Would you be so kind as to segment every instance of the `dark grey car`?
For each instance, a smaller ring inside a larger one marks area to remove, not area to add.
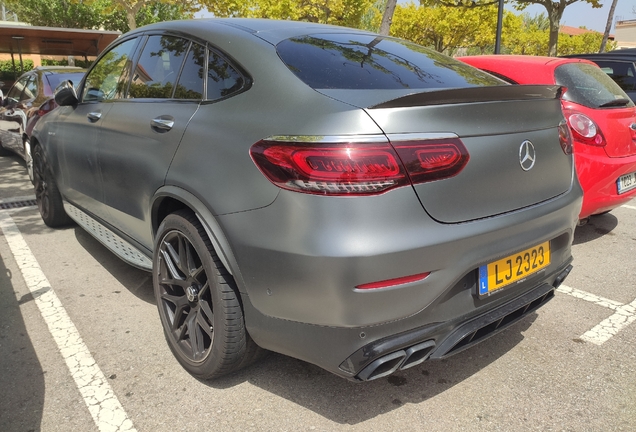
[[[559,87],[509,85],[460,62],[408,42],[352,29],[286,21],[217,19],[162,23],[141,28],[121,37],[99,57],[76,92],[69,85],[55,96],[59,106],[34,131],[37,200],[45,223],[59,227],[73,219],[127,262],[152,272],[159,313],[168,344],[181,364],[196,377],[213,378],[233,371],[255,360],[263,348],[303,359],[349,379],[369,380],[461,351],[510,325],[548,301],[570,270],[572,238],[581,203],[581,190],[574,174],[570,135],[562,119]]]

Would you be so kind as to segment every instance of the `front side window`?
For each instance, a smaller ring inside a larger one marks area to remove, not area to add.
[[[182,38],[171,36],[163,36],[155,35],[148,38],[134,71],[127,98],[171,98],[185,57],[188,52],[191,42]]]
[[[132,62],[131,56],[137,40],[131,39],[116,46],[103,56],[91,70],[88,75],[84,86],[82,98],[83,101],[102,101],[122,98],[125,92],[129,74],[130,67]]]

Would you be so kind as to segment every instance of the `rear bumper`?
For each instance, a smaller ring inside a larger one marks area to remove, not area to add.
[[[636,197],[636,189],[627,192],[619,195],[617,188],[617,181],[620,176],[631,173],[636,172],[636,155],[619,158],[609,158],[603,148],[592,147],[575,142],[575,163],[579,181],[584,192],[583,203],[579,217],[582,219],[592,215],[609,211],[626,203]]]
[[[578,182],[574,182],[572,191],[537,205],[506,214],[459,224],[440,224],[431,219],[422,208],[411,188],[401,188],[380,196],[364,198],[328,198],[283,191],[272,205],[262,209],[217,217],[230,242],[237,265],[232,271],[242,295],[247,329],[254,340],[264,348],[307,361],[341,376],[353,379],[372,379],[377,373],[359,376],[362,370],[381,357],[411,348],[412,362],[428,356],[440,357],[456,351],[455,344],[447,349],[443,343],[465,324],[540,291],[528,304],[547,294],[571,261],[571,245],[581,203],[581,192]],[[546,241],[550,241],[551,263],[548,267],[488,296],[478,296],[478,267]],[[383,289],[361,290],[354,288],[360,284],[429,272],[430,276],[421,281]],[[391,343],[387,351],[371,349],[382,341],[395,339],[414,332],[422,335],[408,341],[409,346]],[[351,360],[361,352],[375,352],[363,361]]]

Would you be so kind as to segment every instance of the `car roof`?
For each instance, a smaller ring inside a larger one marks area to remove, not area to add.
[[[486,55],[482,56],[472,56],[458,57],[458,59],[480,69],[502,75],[513,80],[518,83],[536,83],[540,82],[553,84],[554,80],[554,76],[553,71],[559,66],[569,63],[587,63],[596,66],[594,63],[588,60],[576,58],[565,58],[541,56],[509,55]]]
[[[274,44],[291,37],[308,34],[321,33],[341,33],[364,34],[373,34],[368,31],[324,24],[283,20],[279,20],[243,18],[207,18],[199,19],[171,21],[158,23],[138,28],[134,33],[155,30],[163,30],[188,33],[205,39],[210,37],[211,33],[222,33],[226,38],[231,39],[233,34],[237,35],[237,32],[253,35]]]

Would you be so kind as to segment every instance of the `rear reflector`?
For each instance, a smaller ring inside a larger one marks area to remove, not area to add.
[[[409,283],[416,282],[423,280],[431,274],[429,272],[408,276],[392,279],[381,281],[358,285],[355,288],[364,290],[369,289],[377,289],[390,287]]]
[[[361,137],[357,137],[350,142],[324,137],[319,142],[292,137],[278,137],[260,141],[251,147],[250,154],[256,165],[271,182],[284,189],[307,193],[342,196],[379,194],[397,187],[436,180],[453,176],[460,172],[468,161],[468,154],[464,146],[458,138],[439,140],[399,141],[392,144],[384,138],[385,142],[379,142],[378,137],[370,138],[368,142],[361,141]]]

